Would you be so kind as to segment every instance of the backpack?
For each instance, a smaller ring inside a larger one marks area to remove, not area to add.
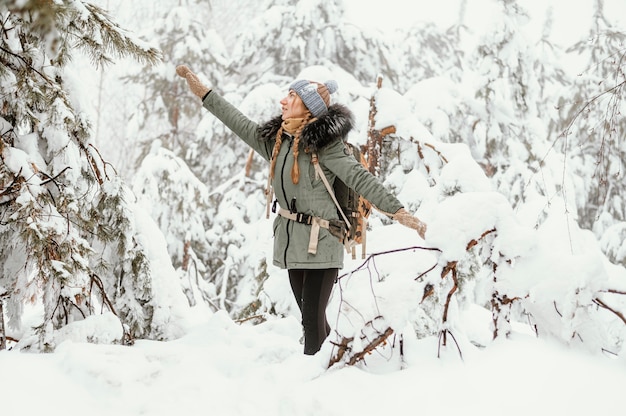
[[[351,251],[353,260],[357,257],[355,246],[361,243],[361,250],[362,258],[365,258],[367,219],[371,212],[372,207],[371,203],[348,186],[337,177],[333,185],[333,190],[338,204],[338,212],[340,208],[341,212],[338,213],[341,218],[347,218],[350,226],[346,233],[343,242],[347,250]],[[358,147],[344,140],[347,153],[350,154],[368,170],[368,165],[364,155]]]

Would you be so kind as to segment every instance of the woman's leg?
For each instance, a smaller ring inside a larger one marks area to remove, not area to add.
[[[338,274],[338,269],[288,269],[290,283],[294,296],[302,315],[302,324],[304,328],[305,345],[304,349],[305,354],[313,355],[317,352],[330,332],[330,327],[326,318],[326,308],[333,286]]]
[[[323,269],[319,270],[305,270],[302,294],[302,320],[304,328],[305,338],[304,353],[308,355],[312,355],[319,351],[330,330],[326,317],[326,307],[332,291],[333,286],[338,274],[338,269]]]
[[[304,280],[304,270],[300,269],[289,269],[288,271],[291,288],[298,306],[302,313],[302,296]]]

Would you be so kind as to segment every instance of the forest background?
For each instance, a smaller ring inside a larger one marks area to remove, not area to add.
[[[337,98],[354,110],[358,125],[350,140],[380,153],[374,171],[401,196],[409,209],[428,218],[435,206],[467,194],[501,205],[491,194],[477,194],[491,188],[504,198],[526,231],[552,228],[555,217],[573,258],[579,257],[579,237],[600,252],[589,270],[567,270],[565,279],[539,287],[503,272],[530,251],[508,252],[505,242],[520,233],[475,213],[475,229],[437,233],[437,217],[426,241],[444,253],[431,271],[417,261],[424,272],[417,284],[425,299],[409,308],[411,325],[418,337],[450,333],[447,313],[452,304],[477,304],[491,313],[493,337],[511,332],[511,322],[531,321],[537,333],[619,355],[624,339],[626,240],[624,105],[625,34],[616,3],[592,0],[577,10],[575,31],[562,5],[516,1],[455,2],[437,23],[385,13],[374,3],[362,6],[330,0],[247,2],[120,2],[97,1],[126,31],[112,24],[106,14],[81,2],[71,2],[49,14],[33,2],[10,2],[3,9],[2,78],[1,259],[0,294],[2,298],[3,346],[48,352],[70,337],[97,342],[131,343],[138,338],[166,340],[182,335],[190,311],[225,312],[237,322],[256,323],[293,314],[293,303],[276,287],[283,274],[269,265],[263,189],[268,168],[215,119],[207,115],[174,72],[175,66],[184,62],[253,119],[265,120],[277,113],[277,103],[294,77],[336,78],[341,88]],[[363,346],[348,345],[353,328],[337,336],[355,354],[344,358],[348,363],[387,334],[383,324]],[[388,219],[374,215],[370,226],[375,230],[390,226]],[[362,320],[364,328],[380,317],[373,313]],[[399,333],[400,325],[388,318],[388,326]],[[536,263],[545,269],[545,252]]]

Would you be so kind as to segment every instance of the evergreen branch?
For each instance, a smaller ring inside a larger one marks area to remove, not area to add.
[[[3,188],[0,192],[0,205],[11,201],[16,198],[10,197],[5,199],[5,197],[18,192],[21,188],[21,184],[24,183],[24,179],[21,175],[23,168],[20,168],[19,172],[13,176],[13,181],[7,186]]]
[[[143,63],[154,64],[162,59],[162,53],[157,49],[153,47],[142,46],[135,40],[126,35],[121,27],[113,21],[107,12],[103,9],[95,5],[88,3],[83,3],[85,7],[90,13],[90,17],[87,24],[91,26],[96,26],[100,33],[103,42],[102,46],[94,41],[93,37],[85,36],[83,32],[84,27],[80,28],[77,26],[78,20],[74,19],[71,25],[79,30],[79,33],[72,33],[77,39],[78,46],[84,48],[91,53],[94,61],[99,66],[112,60],[104,54],[108,51],[113,52],[120,57],[132,57]]]
[[[103,157],[98,148],[97,148],[92,144],[91,143],[87,145],[99,155],[100,160],[104,166],[104,176],[108,179],[106,180],[110,180],[110,178],[106,170],[107,166],[110,166],[113,170],[116,176],[118,173],[114,166],[109,162],[105,161]]]
[[[9,50],[1,46],[0,45],[0,50],[22,61],[25,67],[39,75],[42,78],[51,85],[54,85],[54,82],[47,76],[32,66],[31,62],[30,62],[24,57],[20,55],[16,54]],[[14,70],[18,70],[18,68],[11,64],[11,62],[2,59],[2,64]]]
[[[57,189],[61,190],[61,188],[57,182],[56,179],[58,178],[63,174],[69,169],[72,167],[68,166],[63,169],[63,170],[53,177],[52,177],[48,174],[44,172],[40,171],[41,175],[45,176],[48,179],[46,179],[39,184],[40,185],[45,185],[49,183],[49,182],[53,182],[57,187]]]
[[[104,182],[103,176],[101,172],[95,159],[88,149],[75,135],[79,147],[84,153],[89,165],[93,172],[99,185],[102,185]],[[109,180],[106,170],[104,175]],[[104,163],[101,156],[99,152],[98,153],[103,163]],[[91,148],[95,149],[95,147],[89,145]]]
[[[102,301],[109,309],[115,316],[119,316],[114,307],[112,302],[108,297],[104,288],[104,285],[100,277],[94,273],[91,275],[90,282],[90,289],[89,293],[91,294],[94,284],[97,286],[101,293],[102,297]]]

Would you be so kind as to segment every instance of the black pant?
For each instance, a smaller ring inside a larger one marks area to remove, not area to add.
[[[292,269],[288,270],[292,290],[302,315],[302,324],[304,328],[304,353],[308,355],[312,355],[319,351],[323,342],[331,331],[326,318],[326,307],[335,281],[338,275],[338,268],[333,269]]]

